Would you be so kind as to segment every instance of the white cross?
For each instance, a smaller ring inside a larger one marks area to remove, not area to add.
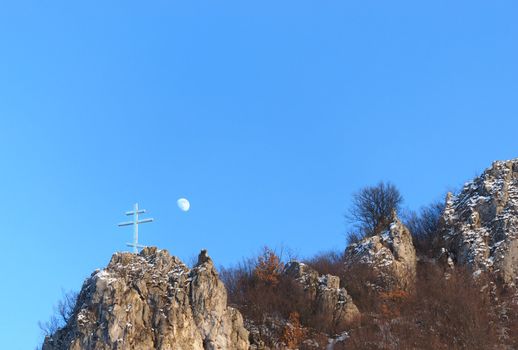
[[[143,209],[139,210],[138,203],[134,203],[134,210],[132,211],[125,212],[125,215],[133,215],[133,221],[124,222],[118,224],[119,227],[123,226],[127,226],[134,225],[134,232],[133,243],[127,243],[127,246],[133,247],[133,253],[139,253],[138,248],[144,248],[145,246],[138,244],[138,225],[144,223],[152,222],[155,219],[151,218],[147,219],[139,220],[139,214],[143,214],[147,211]]]

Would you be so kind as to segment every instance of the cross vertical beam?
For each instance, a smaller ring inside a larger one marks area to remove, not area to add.
[[[155,219],[151,218],[139,220],[139,215],[147,212],[143,209],[139,209],[138,204],[139,203],[135,203],[133,211],[124,212],[128,216],[133,216],[133,221],[124,222],[117,225],[120,227],[133,225],[134,229],[133,236],[133,243],[127,243],[127,246],[133,247],[133,253],[138,253],[140,248],[146,247],[138,244],[138,225],[141,224],[151,222]]]

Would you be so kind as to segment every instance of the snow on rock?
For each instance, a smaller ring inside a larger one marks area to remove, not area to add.
[[[492,272],[505,283],[509,285],[515,285],[518,273],[518,159],[506,161],[497,161],[481,175],[470,182],[466,183],[458,195],[447,194],[446,207],[443,216],[444,231],[442,236],[446,252],[456,263],[468,266],[474,273],[479,274],[483,271]]]
[[[191,270],[176,257],[170,255],[167,251],[150,247],[142,250],[141,254],[121,253],[114,254],[106,269],[94,272],[84,283],[72,316],[66,326],[44,340],[43,350],[70,349],[74,350],[91,349],[154,349],[203,350],[228,349],[245,350],[249,348],[248,333],[243,326],[242,315],[236,310],[227,306],[226,290],[215,269],[212,261],[204,250],[200,254],[197,266]]]
[[[352,273],[361,270],[374,279],[374,288],[381,291],[400,289],[404,290],[413,289],[415,283],[416,269],[416,255],[412,240],[412,237],[408,229],[398,218],[394,211],[392,214],[392,222],[386,230],[377,235],[365,238],[359,242],[352,244],[346,249],[345,256],[345,266],[346,270]],[[362,276],[357,276],[357,278],[362,278]]]
[[[326,350],[334,350],[336,344],[337,345],[338,343],[342,343],[346,341],[349,337],[349,336],[348,332],[343,332],[335,337],[329,338],[328,343],[327,347],[326,345]]]

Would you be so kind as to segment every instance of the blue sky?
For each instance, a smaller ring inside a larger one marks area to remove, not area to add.
[[[263,246],[288,247],[301,258],[327,249],[344,249],[346,225],[343,217],[354,190],[386,179],[399,186],[408,208],[419,208],[478,174],[494,160],[518,157],[518,4],[514,1],[217,1],[87,1],[16,1],[0,2],[0,210],[2,214],[0,314],[1,343],[8,349],[32,349],[41,338],[37,320],[47,320],[63,289],[79,290],[83,280],[96,268],[105,266],[113,252],[126,249],[124,244],[131,239],[131,229],[115,227],[137,200],[157,221],[141,228],[141,243],[162,247],[188,261],[205,247],[218,265],[230,265],[257,252]],[[175,207],[176,199],[183,195],[191,200],[192,210],[184,214]]]

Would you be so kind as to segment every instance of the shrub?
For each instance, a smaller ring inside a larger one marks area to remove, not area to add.
[[[308,259],[304,260],[305,265],[306,264],[321,274],[329,274],[337,276],[341,276],[344,271],[344,253],[337,251],[332,250],[320,253],[313,257]]]
[[[261,254],[254,258],[246,260],[236,267],[228,269],[221,269],[220,275],[227,288],[229,303],[240,311],[246,319],[257,325],[264,325],[269,324],[273,318],[281,325],[274,337],[279,340],[292,342],[299,338],[303,329],[310,328],[325,332],[332,333],[343,330],[343,326],[337,327],[330,316],[322,317],[317,310],[317,301],[310,298],[309,294],[305,291],[300,283],[289,276],[282,273],[282,259],[271,249],[265,248]],[[323,253],[310,261],[318,266],[317,270],[321,273],[333,273],[338,270],[341,263],[341,255],[337,253]],[[287,321],[291,323],[289,327],[283,324]]]
[[[280,276],[283,270],[284,266],[279,257],[269,248],[265,247],[261,255],[257,258],[257,262],[254,269],[254,274],[257,279],[262,282],[267,284],[276,285],[279,283]]]
[[[289,348],[297,348],[304,339],[306,335],[307,331],[303,328],[300,322],[300,316],[297,312],[293,312],[289,314],[288,322],[284,328],[283,333],[281,337],[281,341]]]
[[[443,202],[438,201],[422,208],[419,212],[420,213],[412,212],[406,215],[405,224],[409,229],[412,235],[417,254],[431,257],[435,255],[436,251],[435,244],[438,243],[437,239],[441,230],[440,224],[442,215],[444,211],[445,205]]]
[[[347,349],[467,349],[518,348],[518,308],[515,291],[490,280],[489,276],[480,276],[475,281],[471,272],[460,267],[446,273],[441,266],[425,259],[418,263],[415,289],[410,293],[404,290],[380,291],[372,287],[377,277],[371,270],[362,265],[354,266],[344,272],[341,254],[334,252],[321,253],[306,262],[321,274],[328,273],[338,275],[362,314],[358,323],[337,326],[317,313],[316,306],[307,296],[299,283],[284,275],[276,273],[277,260],[264,252],[273,252],[266,250],[256,258],[246,260],[236,268],[222,270],[222,277],[227,285],[230,303],[241,311],[244,317],[258,325],[264,325],[269,335],[263,338],[267,345],[275,348],[275,341],[280,340],[294,347],[305,348],[310,343],[303,343],[306,338],[314,339],[322,332],[330,335],[348,331],[351,337],[343,344],[337,344],[335,350],[342,346]],[[262,271],[269,271],[266,276],[273,274],[275,278],[259,278],[264,275],[256,272],[258,268]]]
[[[246,318],[258,323],[262,323],[266,317],[279,317],[287,319],[292,312],[296,311],[303,316],[307,309],[307,305],[304,292],[298,283],[291,278],[282,274],[283,265],[281,257],[269,248],[264,248],[261,254],[254,258],[246,260],[236,267],[228,269],[221,269],[221,277],[227,288],[229,303],[239,309]]]
[[[415,294],[409,295],[399,292],[388,295],[380,295],[381,300],[385,299],[381,306],[379,313],[364,314],[361,326],[353,330],[349,342],[351,349],[486,349],[498,344],[495,330],[494,317],[487,293],[481,293],[480,281],[474,281],[470,273],[460,268],[450,274],[446,279],[443,270],[433,264],[426,264],[420,263],[418,270],[418,276]]]

